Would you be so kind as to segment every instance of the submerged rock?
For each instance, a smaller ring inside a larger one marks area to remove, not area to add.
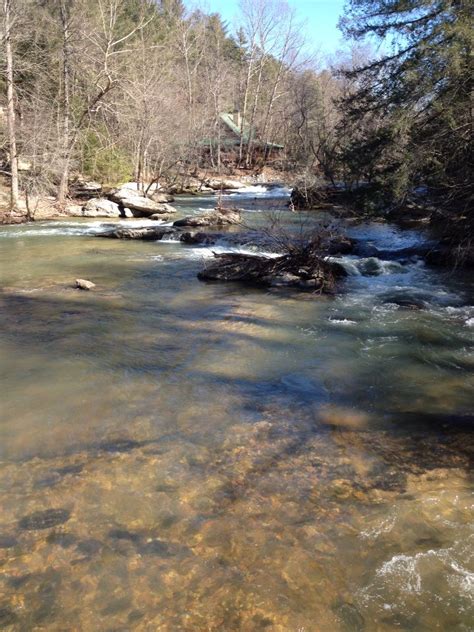
[[[126,529],[118,528],[114,528],[109,531],[108,536],[115,540],[121,540],[128,541],[134,543],[138,543],[141,539],[141,535],[138,533],[130,531]]]
[[[425,295],[420,296],[410,292],[393,290],[394,291],[389,291],[383,294],[380,298],[383,304],[396,305],[401,308],[411,310],[422,310],[427,308],[429,304],[429,297]]]
[[[88,280],[82,279],[76,279],[75,284],[76,288],[83,290],[88,291],[96,287],[96,284]]]
[[[0,605],[0,627],[5,628],[3,627],[9,626],[15,624],[18,620],[18,616],[12,608],[8,605]]]
[[[237,224],[241,222],[241,215],[239,209],[220,209],[193,216],[189,216],[175,222],[173,225],[177,227],[183,227],[187,226],[191,227],[208,226],[221,226]]]
[[[57,532],[53,531],[47,536],[46,541],[50,544],[59,546],[62,548],[67,549],[73,546],[77,543],[77,538],[74,534]]]
[[[70,519],[71,513],[69,510],[63,509],[50,509],[43,511],[38,511],[21,518],[18,524],[21,530],[39,530],[48,529],[64,523]]]
[[[398,306],[401,308],[409,310],[422,310],[427,308],[425,302],[419,299],[404,298],[398,297],[394,297],[383,300],[384,304],[393,304]]]
[[[157,241],[162,239],[166,235],[171,234],[176,231],[170,228],[156,227],[147,227],[143,228],[119,228],[96,235],[103,238],[123,239],[134,240]]]
[[[101,450],[106,452],[115,453],[121,453],[128,452],[137,448],[141,446],[142,444],[132,439],[122,438],[124,439],[118,439],[106,441],[101,442],[97,447]]]
[[[82,554],[87,556],[91,556],[100,552],[103,547],[103,543],[96,539],[90,538],[92,539],[81,540],[77,545],[77,551]]]
[[[18,541],[14,536],[6,535],[0,535],[0,549],[3,549],[15,547],[18,543]]]
[[[150,540],[140,544],[138,550],[141,555],[147,555],[160,557],[164,558],[171,557],[177,554],[179,550],[177,546],[162,540],[156,539],[150,539]]]
[[[333,610],[342,622],[345,630],[353,632],[362,632],[365,628],[365,620],[354,604],[346,602],[339,602],[332,607]]]

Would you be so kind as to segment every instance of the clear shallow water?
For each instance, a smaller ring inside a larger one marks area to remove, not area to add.
[[[211,249],[164,243],[108,241],[92,236],[112,222],[72,221],[0,228],[2,414],[0,468],[0,627],[15,630],[239,630],[312,631],[471,630],[473,626],[472,493],[468,461],[472,444],[473,295],[467,276],[426,269],[417,260],[405,264],[345,258],[344,263],[352,273],[338,298],[323,298],[198,282],[195,276]],[[375,225],[350,228],[352,233],[383,248],[408,247],[421,237],[415,232]],[[249,222],[262,222],[255,199],[240,196],[237,203],[249,210]],[[94,280],[98,289],[86,294],[70,288],[76,277]],[[180,202],[187,212],[211,205],[210,197]],[[425,310],[400,309],[397,299],[422,300]],[[277,209],[282,200],[268,200]]]

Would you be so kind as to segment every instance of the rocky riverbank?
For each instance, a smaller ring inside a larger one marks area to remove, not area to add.
[[[21,198],[18,210],[11,212],[8,182],[0,180],[0,224],[15,224],[38,220],[58,219],[65,216],[93,218],[147,218],[166,221],[176,212],[171,204],[174,200],[174,195],[200,195],[242,190],[262,181],[262,176],[248,174],[236,176],[209,176],[203,173],[198,176],[182,176],[175,181],[164,182],[160,184],[150,183],[142,187],[135,183],[126,183],[117,188],[106,187],[99,183],[79,178],[70,186],[69,197],[63,208],[58,206],[54,197],[42,196],[30,196],[28,200]],[[275,180],[275,173],[269,173],[264,179]]]

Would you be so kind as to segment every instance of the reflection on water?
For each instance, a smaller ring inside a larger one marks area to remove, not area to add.
[[[411,261],[374,276],[366,271],[348,278],[343,294],[332,300],[197,282],[199,249],[175,243],[112,242],[87,236],[86,221],[52,226],[14,227],[1,228],[1,367],[3,378],[0,479],[0,628],[15,630],[323,631],[472,630],[472,514],[469,473],[472,411],[472,295],[462,274],[444,275]],[[417,235],[370,226],[353,230],[377,243],[413,240]],[[395,298],[422,294],[424,310],[403,309]],[[76,277],[93,279],[98,290],[81,294],[70,287]]]

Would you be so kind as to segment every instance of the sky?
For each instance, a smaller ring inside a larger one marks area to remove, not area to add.
[[[288,0],[289,4],[296,10],[299,19],[304,25],[308,42],[308,50],[319,50],[322,55],[330,55],[342,47],[344,43],[341,34],[337,28],[339,18],[343,11],[345,0]],[[231,26],[238,11],[238,0],[204,0],[202,6],[211,11],[220,13]]]

